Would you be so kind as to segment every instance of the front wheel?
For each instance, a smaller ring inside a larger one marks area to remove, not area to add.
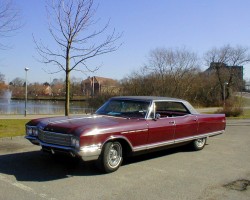
[[[108,142],[104,145],[102,153],[99,158],[98,162],[98,166],[103,172],[108,173],[116,171],[120,166],[122,162],[123,159],[122,154],[122,145],[117,141],[113,141],[115,142]]]
[[[192,142],[192,146],[194,150],[199,151],[197,150],[201,150],[205,147],[207,138],[199,138],[201,139],[197,139]]]

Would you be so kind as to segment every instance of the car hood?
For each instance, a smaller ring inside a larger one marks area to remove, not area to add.
[[[36,126],[40,129],[46,131],[58,133],[69,134],[79,135],[85,132],[95,129],[109,129],[113,128],[118,127],[117,125],[119,124],[119,129],[122,129],[119,131],[123,131],[127,126],[127,125],[133,121],[138,121],[138,119],[131,119],[116,117],[100,115],[88,115],[84,116],[66,117],[61,117],[45,118],[33,120],[26,125],[32,126]]]

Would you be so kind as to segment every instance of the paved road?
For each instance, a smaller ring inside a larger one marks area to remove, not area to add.
[[[95,168],[93,163],[87,163],[79,162],[69,159],[64,160],[60,159],[56,160],[48,156],[42,154],[37,146],[32,145],[21,137],[11,139],[0,139],[0,199],[8,200],[13,199],[23,200],[28,199],[48,200],[85,199],[120,199],[118,200],[137,199],[187,200],[245,200],[250,199],[250,186],[246,187],[250,182],[250,120],[241,120],[239,121],[228,121],[227,129],[225,134],[215,137],[209,139],[206,147],[202,151],[196,152],[189,151],[187,148],[176,148],[134,158],[127,160],[117,172],[110,174],[100,174]],[[244,183],[246,191],[238,191],[244,188]]]

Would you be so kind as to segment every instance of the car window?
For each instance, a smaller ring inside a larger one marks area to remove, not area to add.
[[[182,116],[188,114],[190,114],[189,110],[188,110],[182,102],[172,102],[168,101],[164,102],[165,101],[158,101],[160,102],[155,102],[155,112],[156,114],[160,114],[161,118],[166,117],[171,117]]]
[[[131,100],[110,100],[101,107],[101,108],[97,110],[96,114],[107,115],[125,117],[137,117],[141,118],[141,117],[145,118],[149,108],[150,102],[141,101]]]

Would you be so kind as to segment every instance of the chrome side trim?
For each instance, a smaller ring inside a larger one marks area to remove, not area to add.
[[[223,129],[222,131],[218,131],[204,134],[192,136],[190,137],[182,138],[175,140],[175,143],[179,143],[188,141],[197,139],[201,138],[205,138],[210,137],[221,134],[225,132]]]
[[[178,139],[174,140],[171,140],[163,142],[155,143],[146,145],[142,145],[131,149],[135,152],[139,151],[146,150],[154,148],[161,147],[169,145],[176,144],[184,142],[190,141],[201,138],[205,138],[215,136],[221,134],[222,134],[226,131],[224,130],[220,130],[222,131],[218,131],[204,134],[192,136]]]
[[[207,135],[207,137],[211,137],[225,133],[225,130],[220,130],[222,131],[218,131],[205,134]]]
[[[134,133],[142,132],[146,132],[149,130],[147,129],[141,129],[137,130],[125,131],[121,132],[121,134]]]
[[[133,152],[133,146],[129,140],[125,137],[122,135],[113,135],[115,136],[111,136],[107,138],[103,143],[102,141],[101,148],[102,148],[105,143],[112,140],[117,139],[121,139],[126,141],[129,145]]]
[[[143,145],[138,147],[133,148],[134,153],[135,152],[149,149],[160,147],[169,145],[174,144],[174,140],[170,140],[170,141],[155,143],[147,145]]]

